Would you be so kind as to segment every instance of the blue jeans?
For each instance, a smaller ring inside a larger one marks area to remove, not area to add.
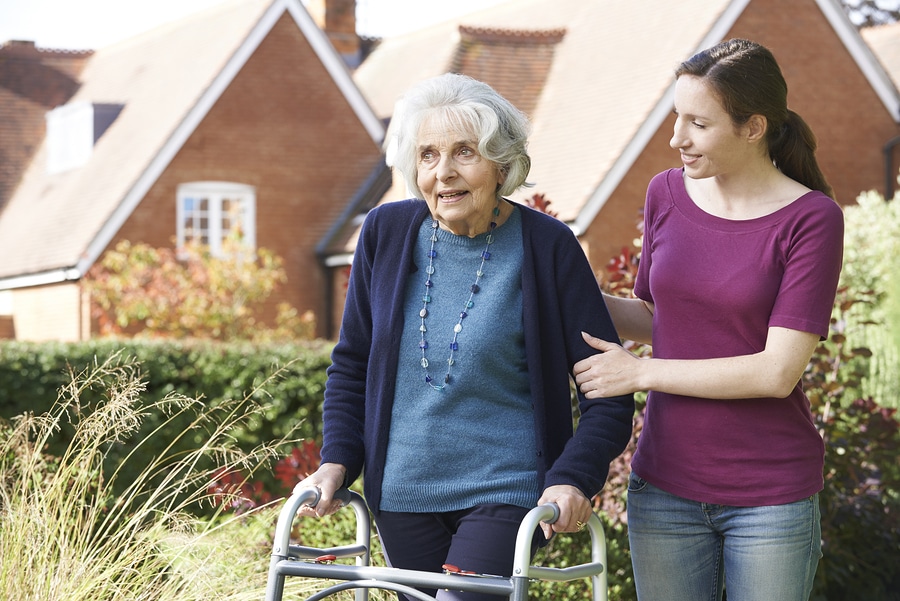
[[[818,562],[821,556],[821,532],[818,495],[785,505],[754,507],[734,507],[690,501],[664,492],[632,473],[630,477],[627,504],[628,528],[638,601],[719,601],[725,588],[728,601],[807,601],[810,595]]]

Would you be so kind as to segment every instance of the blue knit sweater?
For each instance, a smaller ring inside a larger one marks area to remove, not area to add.
[[[607,312],[595,276],[576,238],[565,224],[542,213],[520,205],[522,228],[522,289],[525,350],[534,420],[532,438],[523,437],[522,446],[531,450],[536,462],[540,489],[559,484],[574,485],[589,498],[603,488],[610,462],[623,451],[631,435],[634,406],[632,395],[588,400],[579,394],[580,423],[574,435],[570,391],[570,374],[574,363],[596,352],[581,339],[581,330],[617,343],[618,337]],[[379,511],[395,390],[407,279],[411,276],[421,279],[422,257],[416,255],[417,231],[428,214],[426,202],[416,199],[389,203],[372,210],[365,221],[356,249],[339,340],[334,349],[325,392],[322,461],[346,466],[348,485],[364,471],[364,492],[372,510]]]
[[[471,238],[432,228],[430,218],[419,227],[416,255],[424,265],[435,235],[434,273],[408,279],[392,419],[380,510],[399,512],[448,512],[493,502],[533,508],[539,496],[536,462],[530,443],[533,438],[533,420],[528,377],[525,361],[521,282],[522,240],[520,212],[514,209],[508,220],[495,230],[478,291],[461,324],[450,383],[437,390],[425,381],[422,358],[419,310],[423,307],[424,279],[430,280],[425,353],[431,377],[441,384],[447,372],[450,342],[481,262],[487,233]]]

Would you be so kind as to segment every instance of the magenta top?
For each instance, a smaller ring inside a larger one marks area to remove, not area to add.
[[[698,207],[686,193],[681,168],[659,173],[649,184],[645,208],[644,242],[634,294],[654,304],[653,331],[653,356],[662,359],[702,359],[752,354],[764,350],[768,328],[776,326],[827,336],[842,260],[843,238],[843,210],[822,192],[811,191],[774,213],[750,220],[730,220],[710,215]],[[667,492],[696,501],[735,506],[757,506],[790,503],[814,494],[823,488],[824,443],[815,427],[808,400],[799,382],[788,398],[713,400],[649,391],[645,420],[632,466],[637,475]]]

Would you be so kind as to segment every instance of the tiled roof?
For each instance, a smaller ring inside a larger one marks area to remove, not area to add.
[[[687,56],[702,46],[730,4],[729,0],[703,0],[624,2],[573,0],[515,0],[426,29],[383,41],[353,76],[380,117],[389,117],[397,96],[419,80],[454,69],[490,83],[532,117],[534,127],[529,147],[534,167],[529,178],[537,187],[520,195],[543,192],[564,221],[574,220],[669,88],[677,57]]]
[[[524,112],[533,113],[543,90],[552,64],[557,44],[564,38],[565,29],[540,30],[510,30],[473,27],[463,25],[459,26],[460,40],[449,68],[452,72],[464,73],[478,80],[490,82],[496,90]]]
[[[874,53],[897,88],[900,89],[900,22],[861,29],[862,36]],[[896,117],[900,120],[900,114]]]

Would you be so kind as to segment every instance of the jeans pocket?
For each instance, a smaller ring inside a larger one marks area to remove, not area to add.
[[[633,472],[629,474],[628,488],[628,492],[640,492],[647,486],[647,482],[639,476]]]

